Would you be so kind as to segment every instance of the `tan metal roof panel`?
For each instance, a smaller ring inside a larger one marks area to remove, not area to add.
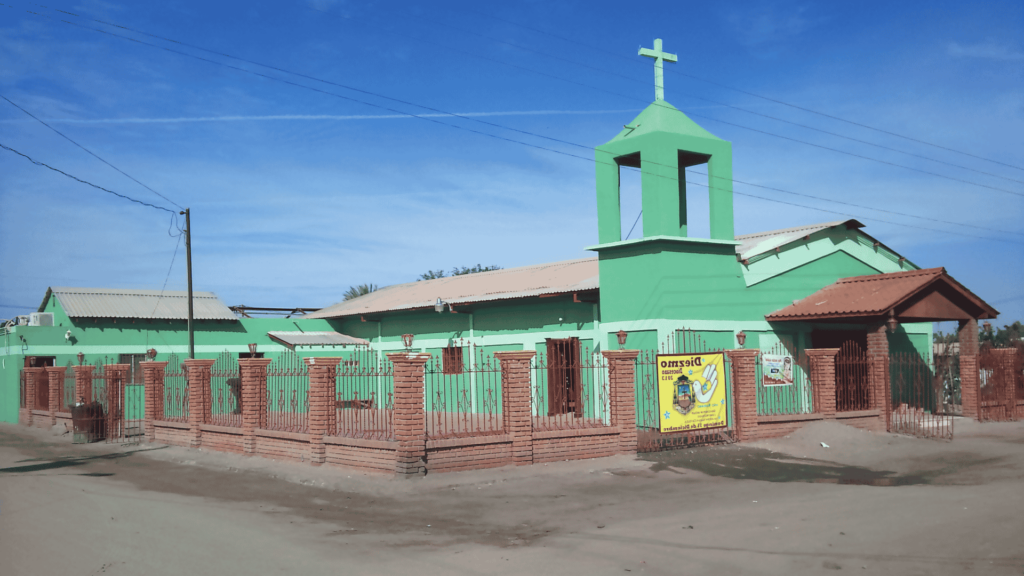
[[[839,226],[844,226],[848,228],[864,228],[863,224],[854,219],[844,220],[770,231],[738,236],[734,238],[742,243],[735,249],[741,260],[750,258],[759,254],[770,251],[820,231]]]
[[[305,316],[305,318],[327,318],[432,307],[439,297],[445,302],[457,305],[473,302],[482,302],[593,290],[598,288],[598,258],[587,258],[515,268],[469,274],[384,287],[374,292],[351,300],[340,302]]]
[[[363,346],[369,345],[369,341],[359,338],[353,337],[336,332],[330,331],[314,331],[310,332],[292,331],[268,331],[268,336],[290,347],[299,346],[340,345],[346,346],[350,345]]]
[[[186,291],[174,291],[86,288],[52,287],[51,291],[70,318],[121,318],[144,319],[187,319],[188,296]],[[193,318],[199,320],[238,320],[234,313],[212,292],[193,292]]]

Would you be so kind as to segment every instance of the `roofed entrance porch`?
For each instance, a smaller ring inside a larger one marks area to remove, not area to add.
[[[995,318],[998,312],[950,276],[943,267],[920,270],[844,278],[765,317],[771,323],[802,323],[811,325],[813,347],[836,349],[836,412],[867,409],[880,411],[889,431],[925,436],[952,436],[952,411],[944,408],[959,398],[964,416],[977,418],[979,414],[979,390],[977,320]],[[919,350],[912,347],[898,328],[903,324],[949,321],[958,321],[960,327],[959,390],[954,379],[945,377],[936,365],[931,349]]]

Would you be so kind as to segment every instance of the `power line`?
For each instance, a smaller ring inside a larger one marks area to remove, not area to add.
[[[166,51],[260,77],[376,108],[496,139],[591,162],[601,163],[594,159],[465,127],[440,121],[430,117],[411,113],[294,82],[192,54],[106,31],[63,20],[58,20],[64,23]],[[590,150],[587,146],[508,127],[474,118],[452,113],[381,95],[373,92],[349,87],[344,85],[252,61],[143,32],[139,33],[252,64],[320,82],[441,113],[447,115],[486,124],[561,143]],[[737,194],[783,204],[849,216],[849,214],[801,205],[754,195],[735,192]],[[955,234],[980,239],[1013,242],[1005,239],[984,237],[942,230],[906,225],[924,230]],[[899,225],[903,224],[877,218],[861,217],[860,218]],[[96,20],[101,23],[137,32],[129,28]],[[658,176],[678,182],[677,178],[656,174]],[[907,216],[918,218],[918,216],[908,214]],[[693,184],[700,186],[705,186],[698,183]],[[823,201],[831,201],[822,197]],[[52,18],[41,14],[45,18]]]
[[[155,314],[165,291],[170,276],[172,272],[177,252],[180,246],[181,239],[184,234],[177,234],[178,237],[169,268],[155,306],[150,316],[152,318]]]
[[[60,136],[113,169],[160,197],[174,205],[183,209],[180,205],[146,185],[88,149],[83,146],[44,121],[12,101],[1,93],[0,98],[2,98],[12,105],[51,130]]]
[[[56,11],[136,33],[210,53],[284,73],[384,99],[472,121],[561,143],[576,145],[558,139],[505,126],[498,124],[429,107],[365,90],[277,67],[239,57],[135,29],[122,25],[85,17],[69,12],[61,10]],[[941,174],[842,150],[793,138],[695,113],[688,115],[767,135],[866,160],[872,161],[966,184],[1024,197],[1024,193],[1014,191]],[[92,28],[64,20],[59,20],[65,23],[158,48],[174,53],[180,54],[284,82],[286,81],[197,56],[112,33],[108,31]],[[529,68],[508,64],[498,60],[482,57],[483,59],[545,75],[560,80],[580,85],[592,89],[600,90],[618,96],[635,100],[641,100],[636,98],[601,89],[553,75],[533,70]],[[595,67],[554,56],[547,56],[573,63],[573,64],[590,68]],[[534,51],[531,49],[506,42],[495,40],[525,50]],[[826,133],[873,145],[875,144],[827,132]],[[957,167],[960,166],[938,160],[934,161]],[[294,85],[315,90],[311,87],[295,84]],[[461,29],[444,24],[457,30]],[[1006,178],[1015,182],[1021,181]],[[475,33],[466,31],[471,34],[480,35]],[[392,109],[380,107],[387,110]],[[359,100],[349,99],[358,102]],[[899,152],[899,150],[889,149]]]
[[[467,116],[390,97],[330,81],[272,66],[194,45],[136,30],[127,27],[98,20],[93,20],[103,24],[117,27],[221,56],[304,78],[315,81],[413,106],[434,112],[476,122],[490,126],[508,130],[591,151],[591,147],[557,138],[542,135]],[[798,193],[776,188],[733,180],[734,182],[828,202],[833,202],[860,208],[937,222],[987,230],[993,229],[967,224],[963,224],[866,206],[805,194]],[[194,58],[271,79],[380,108],[380,106],[345,97],[332,92],[323,91],[318,89],[276,78],[215,61],[129,38],[97,29],[84,27],[118,37]],[[467,129],[472,132],[569,156],[579,158],[579,156],[485,133]],[[413,117],[424,118],[424,116],[399,111],[395,112]],[[1021,234],[1016,232],[993,230],[999,232],[1011,234]],[[464,128],[442,122],[437,122],[451,127]],[[391,108],[383,108],[391,111],[396,111]]]
[[[877,132],[936,148],[1019,170],[1024,170],[1024,167],[1013,165],[951,148],[887,130],[875,127],[773,98],[706,79],[674,69],[668,69],[671,73],[761,99],[788,107]],[[604,49],[598,46],[588,44],[574,40],[503,18],[463,8],[467,12],[494,19],[574,44],[617,58],[629,61],[635,64],[636,60],[621,55]]]
[[[681,93],[682,96],[734,109],[739,111],[851,141],[961,169],[1013,182],[1024,184],[1024,181],[964,166],[935,158],[898,149],[781,118],[730,104],[691,94]],[[639,80],[635,78],[561,56],[542,51],[455,26],[446,22],[431,20],[421,16],[417,19],[444,26],[457,31],[486,39],[547,58],[556,60],[610,75],[643,85],[649,85],[649,82]],[[729,123],[710,117],[697,114],[690,115],[718,122]],[[636,60],[619,55],[619,57],[635,63]],[[309,9],[325,12],[324,10],[310,6]],[[731,124],[745,129],[746,126]],[[873,158],[863,157],[864,159],[873,160]],[[846,151],[834,150],[841,153]],[[458,52],[471,55],[463,51]],[[770,135],[777,135],[765,132]],[[806,142],[795,140],[802,143]]]
[[[1,143],[0,147],[21,156],[36,165],[47,168],[79,182],[121,198],[138,204],[174,214],[173,210],[136,199],[126,195],[118,193],[103,187],[84,180],[47,164],[36,160],[27,155]]]
[[[694,170],[693,173],[707,176],[740,184],[818,200],[864,209],[887,213],[900,216],[910,217],[933,222],[968,227],[988,231],[1010,234],[1024,235],[1024,232],[1011,231],[996,229],[991,227],[975,225],[939,219],[868,206],[791,191],[775,187],[761,185],[734,179],[725,178]]]

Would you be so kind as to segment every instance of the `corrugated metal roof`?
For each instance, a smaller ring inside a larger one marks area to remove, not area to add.
[[[936,268],[844,278],[784,308],[766,316],[768,321],[782,321],[882,316],[920,293],[932,283],[945,282],[968,301],[979,308],[982,313],[979,317],[994,317],[999,313],[952,278],[941,268]]]
[[[53,287],[50,290],[70,318],[121,318],[144,319],[187,319],[188,296],[186,291],[171,291],[120,289]],[[199,320],[238,320],[233,312],[212,292],[193,292],[193,318]]]
[[[369,341],[331,331],[315,331],[311,332],[291,331],[271,331],[267,333],[270,338],[281,342],[289,347],[300,346],[329,345],[369,345]]]
[[[773,250],[817,232],[838,226],[844,226],[848,229],[854,228],[859,229],[865,227],[862,223],[854,219],[843,220],[799,227],[769,231],[746,235],[737,236],[734,238],[742,243],[735,249],[741,260],[750,258],[759,254]]]
[[[592,290],[598,288],[598,258],[582,259],[470,274],[389,286],[358,298],[338,303],[305,316],[305,318],[327,318],[432,307],[438,298],[455,305],[473,302],[480,302]]]

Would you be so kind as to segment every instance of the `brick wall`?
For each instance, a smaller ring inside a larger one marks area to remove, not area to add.
[[[145,399],[144,416],[144,429],[147,442],[155,442],[155,422],[163,419],[164,385],[164,376],[165,368],[168,362],[149,362],[140,362],[144,375],[144,395]]]
[[[424,365],[432,356],[428,354],[414,353],[392,353],[387,355],[394,367],[394,423],[395,437],[398,444],[395,473],[400,476],[413,476],[426,474],[426,450],[424,400]]]
[[[75,376],[75,402],[89,403],[92,399],[92,390],[94,366],[88,365],[82,365],[80,366],[74,366],[73,369]]]
[[[978,419],[979,415],[980,390],[978,356],[978,333],[977,320],[972,319],[967,321],[960,321],[958,330],[960,375],[961,389],[962,415],[969,418]]]
[[[44,368],[38,367],[23,368],[25,380],[26,407],[24,408],[26,417],[25,420],[26,425],[32,426],[36,420],[34,412],[37,408],[36,404],[37,396],[37,385],[38,379],[45,376]]]
[[[514,456],[512,434],[495,435],[441,440],[429,440],[426,444],[426,460],[429,472],[448,472],[498,467],[517,463]]]
[[[805,414],[757,416],[756,379],[756,362],[757,350],[727,350],[732,366],[733,395],[736,436],[739,441],[750,441],[785,436],[810,423],[823,420],[835,420],[841,423],[872,431],[885,431],[887,427],[883,410],[875,409],[856,412],[836,413],[835,392],[836,385],[835,362],[839,349],[809,349],[807,353],[810,363],[810,378],[814,396],[814,414]],[[886,337],[883,325],[881,333],[874,333],[876,357],[871,366],[876,372],[868,373],[874,399],[888,397],[888,349],[886,340],[883,359],[877,339]]]
[[[54,367],[46,367],[46,376],[48,379],[48,393],[49,391],[48,406],[49,418],[51,426],[56,425],[57,421],[56,413],[61,403],[61,397],[66,369],[66,367]]]
[[[867,351],[869,366],[869,372],[868,376],[871,389],[872,409],[880,411],[888,430],[891,417],[891,404],[892,400],[889,364],[889,348],[886,324],[882,323],[873,329],[868,330],[867,337]]]
[[[191,437],[190,446],[196,448],[202,446],[202,432],[201,425],[210,422],[211,405],[210,400],[210,370],[216,360],[185,359],[184,364],[188,383],[189,401],[189,421]]]
[[[742,441],[755,438],[757,425],[756,362],[759,350],[736,349],[724,351],[730,358],[734,408],[734,424],[737,440]]]
[[[326,436],[337,415],[335,401],[335,370],[340,358],[306,358],[310,376],[308,434],[298,434],[262,429],[266,424],[267,359],[240,359],[242,427],[221,427],[210,424],[210,371],[214,360],[185,360],[185,367],[189,385],[189,419],[188,423],[163,421],[164,362],[144,362],[146,398],[144,424],[147,441],[172,445],[243,454],[302,463],[336,465],[407,477],[420,475],[428,471],[445,472],[576,459],[594,458],[636,452],[634,373],[635,351],[604,352],[609,368],[609,426],[553,431],[533,431],[530,369],[534,352],[498,352],[502,367],[503,433],[462,438],[426,440],[424,405],[424,366],[431,355],[406,353],[387,355],[394,366],[394,440],[375,440]],[[86,395],[91,384],[91,366],[76,367],[76,394]],[[111,382],[123,377],[127,365],[106,365]],[[34,416],[36,422],[48,426],[50,420]],[[120,398],[112,398],[111,406],[121,406]],[[33,411],[24,410],[25,421]]]

